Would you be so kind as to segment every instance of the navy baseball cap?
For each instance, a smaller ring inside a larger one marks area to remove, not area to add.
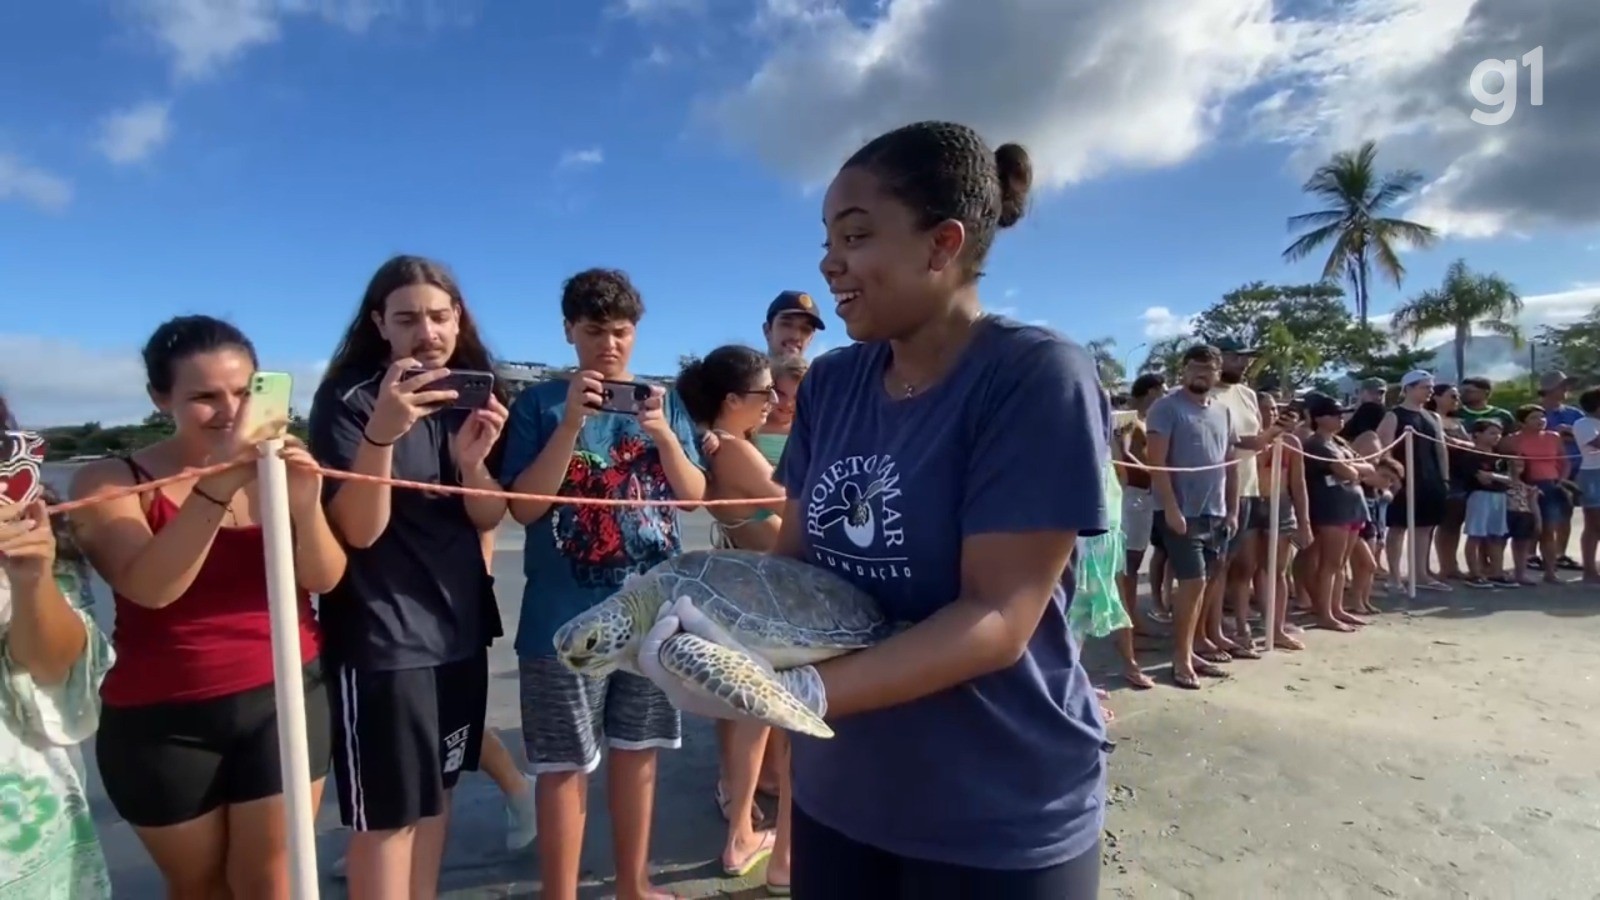
[[[823,330],[826,326],[817,311],[817,306],[809,294],[799,291],[783,291],[769,305],[766,316],[766,324],[770,325],[777,317],[786,313],[802,313],[811,320],[816,329]]]

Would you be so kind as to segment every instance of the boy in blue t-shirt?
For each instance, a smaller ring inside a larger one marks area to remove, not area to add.
[[[568,619],[610,597],[629,575],[642,572],[681,552],[680,521],[676,507],[572,505],[513,499],[510,514],[526,528],[524,571],[526,580],[517,635],[523,738],[536,779],[536,800],[542,822],[560,822],[559,829],[539,829],[541,876],[548,896],[575,896],[578,886],[587,775],[599,766],[601,739],[609,746],[608,783],[614,798],[630,790],[643,794],[614,801],[613,808],[640,811],[636,820],[617,819],[615,856],[619,896],[649,896],[648,851],[656,749],[681,746],[681,714],[649,680],[621,671],[596,679],[567,670],[555,657],[553,635]],[[607,382],[631,382],[628,367],[644,303],[626,275],[620,271],[593,269],[575,275],[563,285],[562,312],[567,339],[576,349],[578,371],[567,382],[549,381],[526,389],[510,408],[501,482],[515,493],[649,501],[703,499],[706,482],[691,422],[676,395],[655,386],[638,415],[599,411]]]

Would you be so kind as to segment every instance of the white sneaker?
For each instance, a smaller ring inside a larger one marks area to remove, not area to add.
[[[522,792],[507,796],[505,801],[507,825],[506,846],[508,850],[514,851],[524,849],[533,843],[537,833],[536,809],[531,777],[528,785]]]

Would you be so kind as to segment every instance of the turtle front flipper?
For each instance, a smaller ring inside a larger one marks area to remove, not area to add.
[[[663,643],[660,650],[660,660],[664,669],[703,694],[717,699],[742,714],[792,732],[822,738],[832,738],[833,732],[826,723],[790,692],[761,665],[745,654],[692,634],[678,632]]]

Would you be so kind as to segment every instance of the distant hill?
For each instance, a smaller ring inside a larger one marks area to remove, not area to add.
[[[1465,354],[1465,377],[1485,377],[1497,382],[1526,378],[1530,372],[1564,368],[1559,352],[1551,348],[1525,342],[1520,348],[1515,346],[1511,339],[1500,335],[1473,336],[1467,346]],[[1431,349],[1432,356],[1422,365],[1441,381],[1456,382],[1458,378],[1454,361],[1453,343],[1445,342]],[[1340,390],[1347,395],[1353,395],[1358,387],[1355,380],[1346,377],[1336,380]]]

